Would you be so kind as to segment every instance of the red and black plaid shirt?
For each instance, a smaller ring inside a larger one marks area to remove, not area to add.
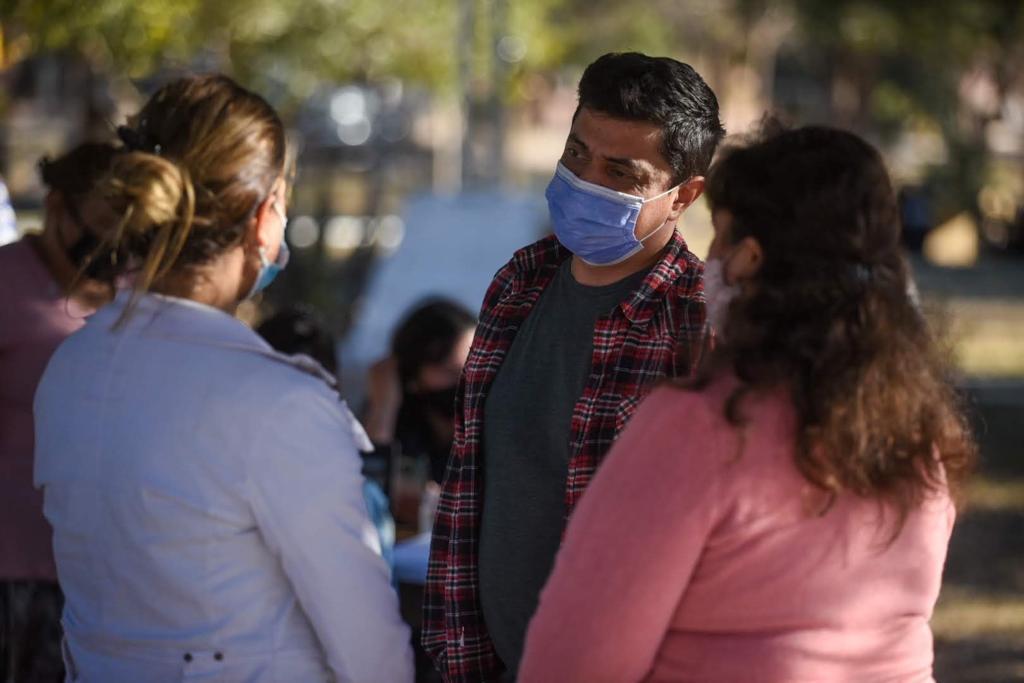
[[[484,407],[487,394],[520,326],[570,253],[551,236],[517,252],[495,277],[486,294],[472,347],[461,380],[457,399],[454,443],[433,529],[424,609],[423,644],[447,682],[477,682],[497,679],[504,668],[495,651],[483,620],[478,581],[478,545],[483,504],[482,447]],[[594,328],[592,371],[573,411],[570,439],[570,458],[565,493],[566,519],[582,495],[597,467],[647,391],[665,377],[688,376],[695,369],[704,343],[705,319],[701,262],[688,250],[682,237],[675,232],[665,251],[639,287],[610,314],[599,318]]]

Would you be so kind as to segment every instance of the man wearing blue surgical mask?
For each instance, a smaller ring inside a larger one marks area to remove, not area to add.
[[[701,280],[703,267],[675,228],[682,214],[702,193],[706,171],[723,132],[715,94],[692,68],[673,59],[629,53],[604,55],[586,69],[579,85],[579,103],[562,157],[546,192],[554,234],[520,251],[497,274],[486,296],[456,401],[455,438],[433,531],[424,619],[424,646],[447,681],[513,680],[517,670],[526,629],[557,552],[565,523],[605,454],[645,394],[663,378],[691,375],[703,349],[706,319]]]

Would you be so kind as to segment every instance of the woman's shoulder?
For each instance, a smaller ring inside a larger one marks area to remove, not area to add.
[[[0,288],[10,300],[11,295],[18,297],[29,295],[38,296],[50,286],[57,290],[57,285],[52,279],[31,243],[30,238],[26,237],[0,246]]]
[[[754,434],[760,442],[785,439],[792,422],[792,405],[785,387],[751,389],[732,373],[720,373],[704,383],[693,386],[670,381],[658,387],[645,399],[633,419],[631,427],[685,439],[695,451],[710,452],[728,447],[739,440],[750,441],[749,437]]]
[[[726,408],[730,399],[743,385],[733,373],[719,373],[708,380],[698,383],[690,383],[678,380],[670,380],[656,387],[643,402],[641,409],[650,416],[655,414],[666,418],[674,414],[680,417],[685,416],[692,419],[698,418],[717,424],[720,419],[725,420]]]

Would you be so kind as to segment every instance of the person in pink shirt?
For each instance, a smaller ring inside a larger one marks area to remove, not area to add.
[[[40,162],[41,178],[49,190],[45,200],[43,230],[0,247],[0,406],[0,592],[4,654],[0,667],[3,680],[63,681],[63,669],[59,650],[61,601],[51,543],[52,532],[42,513],[42,493],[32,485],[34,437],[32,410],[36,386],[54,350],[64,339],[84,324],[86,317],[111,297],[112,289],[101,281],[103,261],[99,254],[104,229],[112,225],[113,214],[104,201],[90,194],[98,181],[106,173],[117,150],[110,144],[85,143],[56,159]]]
[[[520,682],[687,681],[704,683],[931,682],[933,645],[929,622],[939,589],[959,491],[975,460],[975,447],[927,324],[908,294],[909,272],[900,250],[898,204],[878,151],[853,134],[829,128],[809,127],[778,133],[726,153],[712,170],[706,187],[716,231],[704,277],[709,314],[718,342],[695,383],[662,386],[650,395],[618,440],[576,511],[528,632]]]

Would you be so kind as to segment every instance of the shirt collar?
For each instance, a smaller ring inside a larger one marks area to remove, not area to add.
[[[691,266],[688,259],[689,252],[685,241],[678,230],[673,230],[673,234],[658,260],[654,264],[639,287],[618,305],[631,324],[645,324],[653,316],[666,292]],[[537,284],[545,287],[557,271],[558,266],[573,255],[552,235],[516,252],[512,260],[515,273],[508,296],[520,294],[528,285]]]
[[[653,266],[639,288],[628,298],[619,305],[628,320],[634,324],[644,324],[650,320],[667,292],[691,266],[687,258],[689,254],[685,241],[678,230],[674,230],[670,239],[657,262]]]

